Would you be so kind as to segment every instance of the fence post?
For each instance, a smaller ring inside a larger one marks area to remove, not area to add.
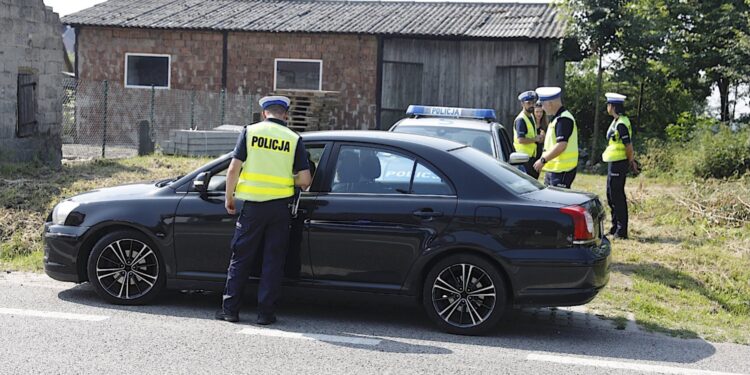
[[[153,84],[151,87],[150,109],[150,128],[152,139],[153,141],[155,137],[156,127],[154,114],[155,106],[155,87]]]
[[[245,125],[249,125],[253,123],[253,94],[251,94],[246,97],[250,98],[248,100],[250,103],[250,112],[247,117],[248,119],[247,123],[245,123]]]
[[[191,91],[191,96],[190,115],[190,129],[195,131],[194,120],[195,98],[195,91]]]
[[[225,108],[226,96],[226,92],[224,88],[223,89],[222,87],[220,101],[221,99],[220,118],[220,124],[218,125],[223,125],[225,120]]]
[[[102,152],[101,154],[102,158],[105,158],[106,141],[107,127],[107,122],[108,100],[108,81],[104,79],[104,104],[103,123],[103,127],[102,148]]]

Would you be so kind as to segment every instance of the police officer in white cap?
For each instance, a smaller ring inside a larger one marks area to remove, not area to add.
[[[537,171],[543,170],[546,172],[544,182],[548,186],[570,188],[576,176],[578,160],[578,133],[576,121],[572,114],[562,105],[561,96],[561,87],[539,87],[536,91],[545,113],[552,117],[545,136],[544,149],[540,159],[535,162],[534,167]]]
[[[539,177],[539,173],[533,168],[533,161],[539,151],[536,144],[542,140],[541,136],[537,134],[537,128],[534,115],[534,108],[537,97],[535,91],[527,91],[519,94],[518,99],[521,103],[522,109],[515,119],[513,131],[514,135],[514,147],[516,151],[524,153],[529,156],[529,162],[519,167],[519,169],[536,179]]]
[[[628,238],[628,212],[626,195],[624,190],[628,168],[632,168],[634,172],[638,173],[638,168],[634,158],[634,152],[632,142],[632,129],[630,121],[624,112],[624,103],[626,96],[615,93],[605,93],[608,114],[612,116],[613,120],[606,134],[608,144],[602,156],[602,160],[608,163],[607,192],[608,204],[611,210],[612,226],[609,233],[617,238]]]
[[[234,322],[239,321],[239,312],[244,286],[251,272],[253,259],[261,253],[263,260],[258,295],[258,312],[257,323],[263,325],[271,324],[276,321],[275,306],[280,294],[285,261],[289,245],[291,212],[289,208],[296,186],[305,189],[312,183],[306,150],[298,134],[286,127],[286,120],[290,100],[282,96],[269,96],[261,99],[259,103],[263,109],[264,121],[246,127],[239,136],[227,174],[225,204],[227,212],[233,216],[236,212],[234,197],[244,201],[238,217],[234,236],[231,243],[232,255],[228,269],[222,307],[215,315],[216,319]]]

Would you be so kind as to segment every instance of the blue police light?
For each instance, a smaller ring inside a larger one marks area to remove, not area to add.
[[[427,116],[440,117],[463,118],[490,120],[496,120],[496,112],[492,109],[464,108],[427,106],[415,105],[410,105],[405,113],[414,116]]]

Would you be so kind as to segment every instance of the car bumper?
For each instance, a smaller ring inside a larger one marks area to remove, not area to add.
[[[44,226],[44,269],[46,274],[55,280],[69,282],[81,282],[86,280],[79,271],[81,269],[78,260],[78,256],[83,237],[89,228],[87,227],[77,227],[54,225],[48,222]]]
[[[572,306],[585,304],[592,300],[608,282],[611,259],[611,244],[605,236],[599,245],[583,246],[566,249],[543,250],[527,252],[526,257],[511,260],[511,270],[510,275],[514,293],[514,305],[518,307],[541,306]],[[535,253],[533,257],[529,257],[529,253]]]

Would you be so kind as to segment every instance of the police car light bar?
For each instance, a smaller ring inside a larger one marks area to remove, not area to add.
[[[453,118],[467,118],[489,120],[496,121],[496,112],[492,109],[463,108],[426,106],[415,105],[410,105],[405,114],[416,116],[450,117]]]

